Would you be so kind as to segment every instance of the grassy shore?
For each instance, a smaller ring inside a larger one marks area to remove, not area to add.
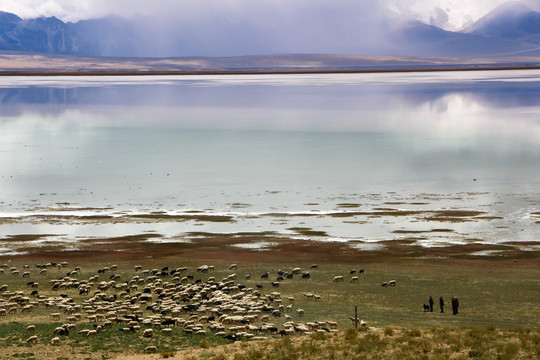
[[[128,257],[113,253],[73,257],[43,254],[29,258],[19,257],[5,264],[23,271],[25,264],[30,266],[28,279],[7,274],[0,275],[0,282],[8,286],[8,291],[22,291],[27,297],[31,289],[25,284],[29,281],[39,281],[39,295],[58,298],[60,291],[53,291],[48,281],[64,277],[76,267],[81,267],[76,279],[83,280],[98,275],[98,270],[114,263],[118,265],[119,284],[135,275],[134,266],[141,265],[144,269],[188,267],[188,274],[205,281],[211,276],[219,280],[236,272],[237,282],[252,288],[263,284],[262,294],[279,291],[283,299],[295,297],[294,309],[301,308],[306,312],[302,318],[295,311],[289,312],[293,322],[336,321],[341,332],[284,338],[274,335],[263,341],[235,345],[235,352],[226,356],[223,347],[228,341],[213,335],[197,336],[184,333],[181,327],[174,327],[172,335],[158,332],[149,340],[138,334],[125,334],[119,330],[125,325],[114,324],[97,337],[86,337],[75,332],[63,338],[60,346],[50,345],[54,328],[66,322],[64,313],[59,321],[51,321],[49,309],[38,305],[33,312],[21,313],[21,305],[16,313],[0,317],[0,348],[6,359],[98,359],[113,358],[123,353],[141,354],[148,345],[156,346],[159,356],[163,357],[178,353],[178,358],[285,359],[310,358],[411,358],[476,358],[487,359],[536,358],[540,353],[540,306],[540,269],[538,257],[434,258],[430,252],[378,257],[368,254],[318,261],[320,253],[297,250],[299,260],[287,257],[279,260],[275,254],[245,250],[241,253],[204,252],[204,243],[198,247],[200,257],[191,256]],[[290,271],[296,267],[311,273],[311,279],[284,279],[276,290],[271,285],[280,269]],[[40,274],[34,263],[44,263],[47,258],[51,261],[68,260],[68,268],[50,268],[46,274]],[[358,308],[359,318],[367,322],[367,329],[355,331],[349,318],[353,316],[355,304]],[[78,294],[77,289],[63,289],[62,293],[81,304],[88,296]],[[26,326],[36,325],[37,344],[27,344]],[[461,307],[458,315],[451,315],[450,298],[459,296]],[[430,295],[436,300],[435,311],[425,313],[423,307]],[[215,265],[215,271],[204,274],[195,271],[201,264]],[[77,330],[93,328],[93,324],[84,318],[76,324]],[[438,300],[441,295],[446,301],[445,313],[439,313]],[[288,319],[272,317],[272,322],[281,328]],[[307,300],[305,293],[320,295],[321,301]],[[381,283],[396,279],[396,287],[382,287]],[[267,271],[271,274],[269,280],[261,280],[260,275]],[[334,276],[344,276],[344,282],[333,283]],[[232,261],[238,264],[238,270],[228,270]],[[364,270],[363,274],[349,274],[353,270]],[[318,263],[318,269],[308,270],[313,263]],[[352,276],[358,276],[359,282],[351,282]],[[110,280],[103,273],[99,280]],[[162,281],[170,281],[171,277],[165,276]],[[152,314],[145,309],[145,316]]]

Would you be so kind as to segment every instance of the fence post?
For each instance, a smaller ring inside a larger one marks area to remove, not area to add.
[[[355,316],[354,320],[355,318],[354,324],[355,322],[355,328],[359,327],[358,326],[358,318],[357,309],[357,305],[355,305]]]

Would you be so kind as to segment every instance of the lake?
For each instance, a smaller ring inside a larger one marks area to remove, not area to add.
[[[272,232],[298,239],[351,242],[351,247],[370,249],[379,242],[419,234],[418,242],[425,246],[448,243],[538,241],[540,231],[540,70],[369,74],[97,77],[5,77],[0,85],[0,255],[17,254],[17,235],[38,235],[35,245],[52,243],[76,250],[78,241],[145,233],[159,234],[152,241],[175,242],[187,241],[183,235],[195,232],[217,233]],[[451,213],[458,210],[472,212],[465,214]]]

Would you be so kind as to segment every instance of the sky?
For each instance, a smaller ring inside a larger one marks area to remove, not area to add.
[[[29,18],[43,16],[55,16],[61,20],[75,22],[83,19],[104,17],[113,14],[125,16],[142,15],[168,17],[184,16],[189,13],[190,18],[205,17],[205,13],[210,10],[221,14],[231,20],[248,17],[256,20],[258,15],[264,19],[267,8],[278,10],[283,13],[298,14],[297,8],[308,7],[315,12],[326,13],[331,5],[331,14],[337,17],[346,16],[349,11],[354,12],[356,8],[363,9],[384,5],[405,17],[416,19],[451,30],[460,30],[481,17],[494,8],[509,0],[155,0],[151,1],[145,0],[0,0],[0,10],[14,13],[23,18]],[[540,11],[540,0],[524,0],[534,10]],[[367,11],[366,16],[371,12]]]

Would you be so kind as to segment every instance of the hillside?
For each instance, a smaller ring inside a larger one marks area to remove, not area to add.
[[[195,71],[242,71],[246,72],[269,71],[305,71],[309,70],[318,71],[369,71],[415,69],[471,68],[511,66],[522,67],[538,67],[540,63],[536,57],[489,58],[468,59],[458,58],[409,57],[345,55],[306,54],[263,55],[257,56],[223,57],[189,57],[167,58],[132,58],[98,57],[14,52],[0,53],[0,70],[3,74],[67,72],[74,73],[127,72],[135,74],[143,74],[153,72],[173,73]]]

